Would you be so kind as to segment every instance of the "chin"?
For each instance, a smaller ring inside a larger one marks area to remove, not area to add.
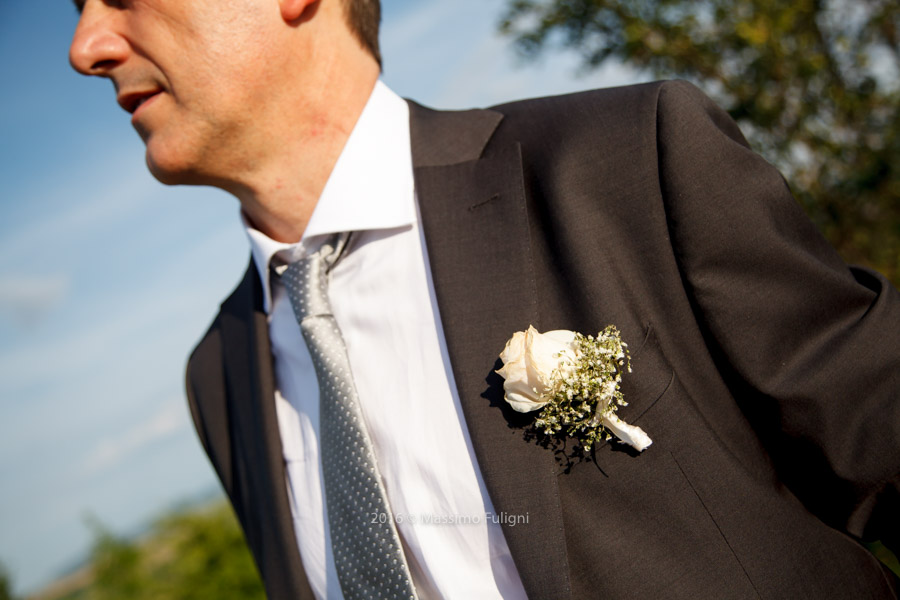
[[[161,183],[165,185],[189,185],[202,183],[197,176],[197,171],[189,161],[179,160],[176,156],[166,153],[154,152],[148,143],[146,155],[146,164],[151,174]]]
[[[176,185],[184,183],[180,177],[178,177],[176,173],[156,167],[151,161],[146,161],[150,172],[156,180],[165,185]]]
[[[157,135],[146,138],[146,164],[151,174],[160,182],[165,185],[205,185],[226,188],[224,184],[225,180],[218,175],[219,169],[210,169],[209,160],[203,160],[211,154],[204,146],[190,143],[181,138],[164,137]]]

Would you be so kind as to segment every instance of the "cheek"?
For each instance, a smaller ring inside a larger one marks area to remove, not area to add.
[[[211,100],[226,104],[232,102],[263,102],[277,90],[277,68],[270,57],[274,55],[269,45],[257,38],[249,39],[245,36],[235,34],[211,40],[194,54],[205,57],[199,61],[195,60],[183,65],[182,75],[196,83],[197,88],[211,91],[212,96]]]
[[[249,68],[261,66],[266,56],[271,54],[271,46],[279,31],[278,23],[267,18],[267,12],[260,9],[235,10],[220,6],[213,19],[209,19],[201,26],[195,27],[191,37],[207,48],[206,54],[214,57],[217,62],[230,64],[234,67],[245,67]],[[234,5],[241,2],[232,0]]]

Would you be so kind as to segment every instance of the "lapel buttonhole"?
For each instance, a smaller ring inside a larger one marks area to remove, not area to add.
[[[470,206],[466,209],[470,212],[477,210],[477,209],[499,199],[501,194],[495,193],[488,199]]]

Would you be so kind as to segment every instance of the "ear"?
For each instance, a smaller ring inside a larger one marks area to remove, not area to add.
[[[280,10],[282,18],[285,22],[290,23],[295,22],[302,15],[309,5],[314,4],[317,0],[279,0]]]

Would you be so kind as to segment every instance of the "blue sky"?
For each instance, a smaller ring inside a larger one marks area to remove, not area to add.
[[[84,517],[93,514],[117,533],[134,531],[173,504],[219,486],[193,434],[182,388],[184,361],[223,298],[237,282],[248,261],[248,247],[238,221],[236,200],[215,189],[162,187],[145,171],[142,143],[115,102],[111,83],[79,76],[68,67],[67,47],[78,16],[68,0],[0,2],[0,169],[2,217],[0,221],[0,560],[9,568],[18,591],[33,591],[83,555],[92,539]],[[557,54],[528,66],[518,61],[508,41],[495,34],[503,0],[383,0],[382,40],[386,83],[400,94],[441,109],[481,106],[527,96],[544,95],[633,82],[636,76],[617,67],[580,74],[575,57]]]

